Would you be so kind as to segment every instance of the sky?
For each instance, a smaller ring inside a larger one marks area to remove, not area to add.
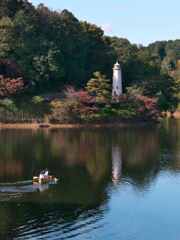
[[[66,9],[70,10],[79,20],[84,20],[102,27],[104,30],[106,35],[116,36],[129,39],[133,43],[147,45],[152,42],[159,40],[169,40],[180,39],[180,0],[29,0],[35,5],[39,5],[37,4],[42,3],[52,9],[62,11],[60,10]]]

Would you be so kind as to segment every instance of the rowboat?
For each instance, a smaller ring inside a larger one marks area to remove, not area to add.
[[[35,176],[33,178],[33,184],[56,184],[58,182],[58,178],[57,178],[53,176],[49,176],[42,178]]]

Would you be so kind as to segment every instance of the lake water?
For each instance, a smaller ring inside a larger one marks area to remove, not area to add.
[[[50,239],[97,240],[150,240],[154,239],[163,240],[180,240],[180,234],[180,121],[170,120],[160,126],[142,127],[131,127],[122,129],[52,130],[0,130],[0,239],[4,240],[8,239],[27,240]],[[31,180],[40,170],[47,168],[60,179],[57,185],[34,186],[24,183],[19,186],[12,184],[7,186],[6,184]]]

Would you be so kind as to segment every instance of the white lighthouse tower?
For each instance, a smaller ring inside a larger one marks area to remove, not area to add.
[[[123,94],[122,79],[122,70],[120,65],[119,62],[116,62],[115,66],[114,64],[113,73],[113,82],[112,97],[118,97]]]

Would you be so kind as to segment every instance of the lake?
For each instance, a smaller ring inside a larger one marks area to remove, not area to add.
[[[165,120],[161,126],[131,127],[120,129],[103,129],[35,130],[0,130],[0,239],[4,240],[15,239],[19,240],[56,239],[64,240],[68,239],[79,240],[150,240],[154,239],[171,240],[176,240],[180,239],[180,122],[175,120]],[[60,181],[55,185],[34,186],[27,183],[44,168],[48,168]],[[17,181],[21,185],[14,185]]]

